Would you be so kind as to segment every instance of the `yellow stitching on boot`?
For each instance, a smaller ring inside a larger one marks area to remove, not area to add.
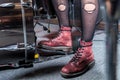
[[[86,3],[84,6],[84,10],[88,12],[89,13],[93,13],[93,12],[96,8],[95,4],[91,3]]]
[[[67,7],[63,4],[62,4],[58,6],[58,8],[60,11],[64,11],[66,8]]]

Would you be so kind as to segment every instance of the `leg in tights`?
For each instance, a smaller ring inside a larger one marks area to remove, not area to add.
[[[92,40],[93,38],[95,28],[96,18],[97,20],[98,8],[98,1],[96,0],[81,0],[81,4],[82,8],[81,6],[82,10],[81,8],[82,12],[82,26],[83,24],[82,31],[82,40],[87,41],[87,42]]]
[[[69,12],[68,5],[68,0],[52,0],[53,5],[55,9],[58,19],[60,27],[61,26],[65,26],[69,27],[70,26],[69,23],[68,10]]]
[[[53,5],[55,9],[58,19],[60,28],[59,34],[54,38],[47,41],[43,41],[39,42],[38,46],[39,45],[43,47],[41,48],[47,49],[51,49],[51,48],[55,50],[59,50],[57,49],[61,50],[66,51],[72,50],[72,45],[71,30],[72,30],[69,24],[69,20],[68,11],[69,11],[68,7],[69,9],[68,4],[68,0],[52,0]]]
[[[78,48],[75,52],[73,57],[61,70],[61,75],[64,77],[71,77],[80,75],[84,73],[88,70],[93,67],[95,63],[94,56],[92,49],[92,42],[93,36],[95,29],[95,25],[97,17],[98,11],[98,1],[96,0],[81,0],[81,4],[82,20],[82,26],[83,24],[82,30],[82,34],[80,44],[82,46],[78,47]]]

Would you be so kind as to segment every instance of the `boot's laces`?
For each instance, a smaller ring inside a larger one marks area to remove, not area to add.
[[[68,28],[62,27],[61,28],[57,36],[53,39],[51,41],[61,40],[62,36],[63,34],[64,36],[64,31],[71,31],[71,28],[67,27]]]
[[[64,39],[62,37],[64,34],[64,32],[69,31],[71,30],[62,30],[60,31],[59,31],[58,35],[53,39],[50,41],[54,41]]]
[[[78,62],[82,55],[83,52],[84,54],[84,48],[78,48],[78,49],[73,57],[70,62]]]
[[[63,33],[64,32],[60,31],[57,36],[53,39],[50,41],[54,41],[59,40],[62,38]]]

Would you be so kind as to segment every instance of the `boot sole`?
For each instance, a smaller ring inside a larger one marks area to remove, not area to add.
[[[42,48],[48,49],[53,50],[51,49],[56,50],[68,52],[73,52],[72,49],[72,47],[58,46],[60,47],[50,47],[45,45],[41,45]]]
[[[93,61],[82,71],[75,73],[68,74],[61,72],[60,73],[62,77],[66,78],[70,78],[79,76],[83,74],[92,68],[95,64],[95,60]]]

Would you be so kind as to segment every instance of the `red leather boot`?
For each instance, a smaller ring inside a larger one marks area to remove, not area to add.
[[[82,47],[78,48],[78,49],[71,60],[70,59],[69,63],[64,66],[61,70],[61,75],[64,77],[72,77],[80,75],[84,73],[92,67],[93,67],[93,66],[95,63],[94,56],[92,50],[92,42],[87,42],[81,41],[80,44]]]
[[[58,36],[53,39],[47,41],[43,40],[45,41],[40,41],[38,44],[39,47],[47,49],[49,49],[53,50],[51,49],[55,50],[59,50],[68,51],[72,50],[72,43],[71,32],[71,28],[69,27],[62,26],[60,29],[60,31],[58,35]]]

